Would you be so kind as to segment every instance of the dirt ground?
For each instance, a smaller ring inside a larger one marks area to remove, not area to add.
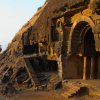
[[[55,91],[35,91],[31,89],[29,90],[25,90],[21,92],[14,96],[15,100],[64,100],[66,99],[62,99],[62,98],[59,94],[59,93]],[[5,100],[6,98],[6,97],[1,95],[0,98],[0,100]]]
[[[61,90],[55,91],[34,91],[31,89],[29,90],[25,90],[21,92],[14,96],[14,100],[100,100],[100,97],[92,96],[84,95],[86,96],[78,97],[77,96],[67,99],[66,99],[62,97],[61,98],[60,91]],[[1,95],[0,98],[0,100],[6,100],[6,97]],[[12,99],[13,98],[9,99],[12,100]]]

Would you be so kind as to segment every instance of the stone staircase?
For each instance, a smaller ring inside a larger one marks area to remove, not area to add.
[[[64,87],[64,90],[61,94],[61,96],[65,98],[66,99],[67,99],[74,96],[75,95],[83,88],[86,87],[86,84],[78,83],[74,84],[64,84],[67,85],[65,89]]]

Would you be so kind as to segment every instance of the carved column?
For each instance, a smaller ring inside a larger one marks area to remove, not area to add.
[[[90,79],[94,79],[94,59],[95,58],[91,57],[91,64],[90,75]]]
[[[86,80],[86,72],[87,60],[86,56],[84,56],[84,60],[83,73],[83,80]]]

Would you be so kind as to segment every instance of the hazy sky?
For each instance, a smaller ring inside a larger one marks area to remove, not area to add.
[[[46,0],[0,0],[0,43],[2,46],[3,50],[7,47],[8,43],[10,43],[13,38],[15,34],[34,14],[37,10],[37,8],[43,5]]]

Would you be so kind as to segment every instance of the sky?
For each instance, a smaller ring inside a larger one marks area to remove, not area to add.
[[[5,50],[8,44],[9,43],[10,43],[13,38],[20,28],[34,15],[39,7],[43,5],[46,0],[0,0],[0,45],[2,45],[2,49]]]

